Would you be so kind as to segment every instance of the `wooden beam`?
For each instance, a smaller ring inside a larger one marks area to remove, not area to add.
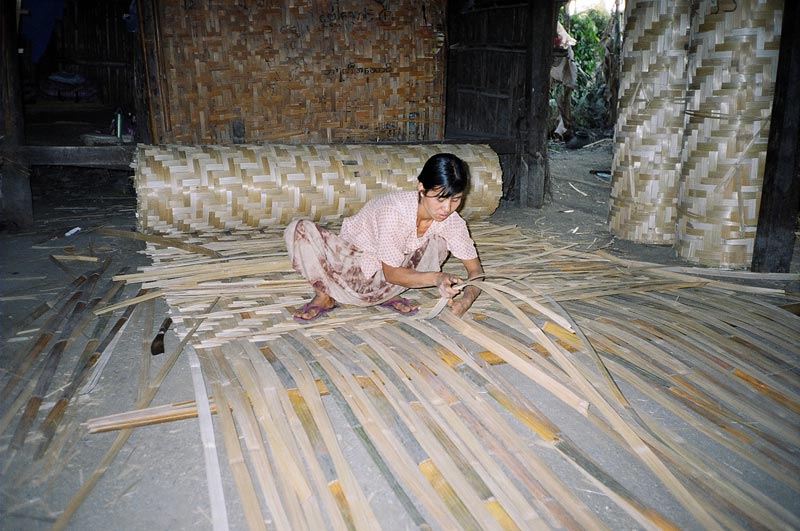
[[[790,0],[785,2],[783,17],[780,52],[771,116],[771,122],[758,223],[751,269],[756,272],[788,272],[792,259],[798,215],[800,211],[800,105],[800,40],[797,34],[796,23],[800,16],[800,10],[796,1]]]
[[[20,76],[17,31],[18,12],[16,0],[0,0],[0,148],[14,150],[24,139],[24,129],[21,89],[22,85]],[[33,212],[28,167],[12,159],[8,161],[0,151],[0,228],[20,228],[33,225]]]
[[[529,26],[532,30],[528,49],[525,103],[525,125],[521,130],[521,143],[524,147],[521,157],[518,184],[519,206],[540,208],[543,204],[545,191],[549,177],[549,168],[547,150],[547,128],[549,109],[550,70],[552,62],[552,44],[555,34],[557,8],[555,2],[533,0],[529,0],[528,19]]]
[[[91,168],[129,169],[134,157],[135,146],[18,146],[10,153],[0,153],[1,155],[33,167],[39,165],[46,166],[50,165],[75,166]]]

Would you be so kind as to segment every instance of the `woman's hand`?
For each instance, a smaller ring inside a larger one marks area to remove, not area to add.
[[[459,290],[453,287],[455,285],[461,282],[460,278],[441,272],[437,274],[437,280],[436,285],[441,296],[447,298],[453,299],[452,298],[459,293]]]
[[[463,315],[473,304],[480,290],[474,286],[467,286],[463,291],[463,295],[448,302],[452,313],[457,316]]]

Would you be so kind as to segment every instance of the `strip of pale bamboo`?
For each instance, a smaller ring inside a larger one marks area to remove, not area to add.
[[[209,398],[198,355],[192,346],[188,344],[187,349],[195,399],[195,409],[199,420],[209,498],[211,506],[212,524],[215,531],[227,531],[229,525],[225,500],[225,496],[220,469],[213,424],[211,416],[213,411]],[[145,343],[143,347],[148,351],[150,346]],[[149,330],[153,328],[145,328]]]
[[[413,493],[417,501],[422,504],[436,522],[444,526],[457,528],[459,524],[415,462],[412,456],[399,440],[388,436],[392,430],[382,419],[382,417],[349,370],[334,356],[330,355],[329,350],[305,342],[311,353],[333,383],[341,390],[369,436],[376,444],[376,448],[385,455],[386,462],[407,490]]]

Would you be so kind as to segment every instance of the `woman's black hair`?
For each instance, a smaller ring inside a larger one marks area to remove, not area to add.
[[[448,153],[442,153],[430,157],[426,162],[418,177],[418,181],[423,185],[426,194],[430,190],[438,189],[437,198],[447,198],[465,192],[469,184],[469,170],[467,164],[455,155]]]

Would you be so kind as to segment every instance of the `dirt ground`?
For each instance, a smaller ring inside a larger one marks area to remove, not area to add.
[[[608,229],[609,198],[611,187],[612,140],[606,137],[580,149],[567,149],[564,143],[551,143],[549,157],[551,180],[544,206],[540,209],[500,208],[491,218],[493,222],[514,224],[539,233],[542,237],[576,245],[576,249],[589,251],[602,248],[626,258],[663,264],[690,265],[685,261],[679,258],[671,246],[638,244],[616,238]]]
[[[124,263],[133,270],[148,263],[141,242],[108,237],[88,230],[102,225],[125,231],[134,230],[136,203],[128,172],[42,168],[33,177],[36,226],[20,234],[0,233],[2,294],[0,340],[4,346],[0,359],[3,386],[7,383],[14,354],[22,343],[19,335],[21,322],[44,301],[50,301],[84,269],[79,262],[57,262],[49,256],[66,254],[89,246],[95,254],[115,257],[117,267]],[[137,429],[69,523],[69,529],[210,529],[212,524],[204,482],[203,448],[195,423],[179,422]],[[499,209],[490,220],[496,223],[516,225],[536,232],[544,238],[575,245],[575,250],[605,249],[624,258],[667,264],[685,265],[670,247],[634,244],[616,239],[608,230],[607,221],[610,180],[591,172],[611,169],[611,141],[606,140],[579,150],[568,150],[555,143],[550,154],[551,190],[543,209]],[[23,461],[42,440],[41,433],[32,433],[19,452],[10,448],[16,420],[8,416],[9,409],[3,409],[0,436],[0,529],[49,529],[76,491],[85,484],[117,434],[86,435],[80,423],[72,423],[71,433],[62,433],[54,440],[58,445],[54,458],[35,465]],[[111,362],[95,389],[79,396],[78,421],[132,409],[135,403],[139,353],[147,346],[141,344],[141,325],[137,320],[138,333],[122,330],[118,349],[126,355]],[[161,404],[193,399],[189,364],[182,358],[170,373],[154,403]],[[50,409],[67,385],[69,374],[57,374],[42,402],[42,412]],[[158,300],[149,332],[145,326],[144,337],[152,338],[166,311],[166,304]],[[235,500],[230,508],[231,529],[247,528]],[[177,338],[170,332],[166,338],[166,353],[177,346]],[[224,488],[235,491],[230,472],[223,470]],[[164,364],[164,355],[152,359],[151,375]],[[121,295],[121,301],[134,296],[136,288],[128,286]]]

